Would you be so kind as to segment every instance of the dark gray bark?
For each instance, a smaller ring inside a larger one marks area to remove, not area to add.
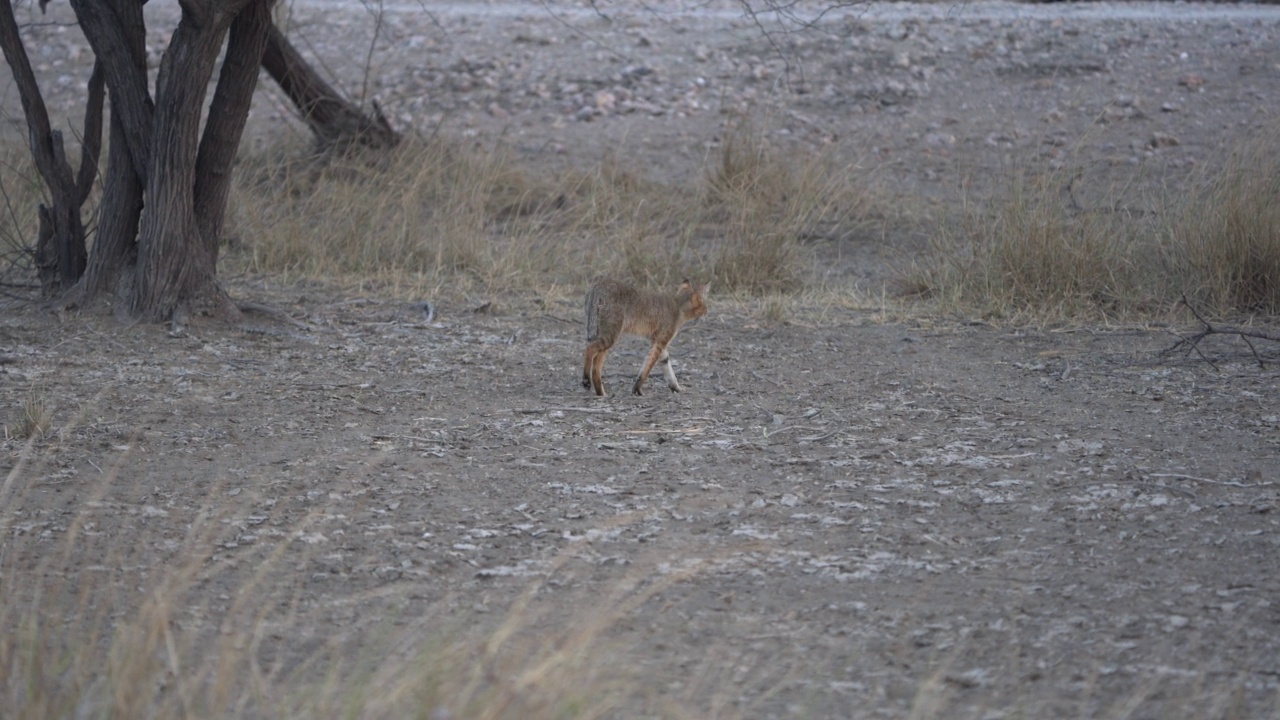
[[[232,176],[232,168],[248,116],[253,94],[257,85],[260,63],[272,24],[270,2],[256,0],[238,14],[230,29],[229,41],[198,153],[195,192],[197,226],[205,243],[204,251],[210,255],[209,262],[216,263]]]
[[[288,41],[282,32],[273,24],[270,29],[267,47],[262,57],[262,65],[293,103],[314,134],[321,149],[328,150],[356,146],[384,149],[394,147],[401,139],[375,105],[375,115],[370,117],[344,98],[315,71]]]
[[[113,293],[134,265],[139,224],[143,203],[143,180],[149,148],[154,108],[147,86],[145,43],[145,24],[140,0],[105,0],[95,3],[73,0],[71,4],[104,70],[112,107],[110,148],[93,249],[83,278],[72,294],[63,300],[66,305],[82,304],[105,293]],[[142,159],[135,159],[138,152],[142,152]]]
[[[86,259],[84,229],[79,209],[84,199],[67,160],[61,132],[52,130],[45,105],[20,36],[10,0],[0,0],[0,47],[10,68],[17,86],[27,122],[29,147],[38,170],[50,194],[51,204],[38,207],[40,225],[34,256],[39,280],[45,293],[51,295],[72,286],[84,271]],[[91,101],[95,82],[98,86],[97,119],[86,118],[86,131],[97,130],[97,138],[89,140],[93,147],[100,147],[101,117],[101,76],[96,73],[90,84]]]
[[[126,139],[130,153],[126,156],[135,163],[135,173],[144,178],[150,144],[154,107],[148,87],[145,40],[145,25],[142,0],[69,0],[78,21],[98,61],[103,65],[111,100],[112,114],[122,116]]]
[[[137,274],[131,306],[134,313],[145,320],[168,320],[181,305],[218,315],[234,309],[217,283],[215,256],[206,249],[218,239],[204,239],[196,215],[196,190],[201,113],[205,92],[228,28],[243,8],[254,3],[269,5],[269,0],[182,0],[182,16],[162,60],[156,84],[156,106],[150,157],[145,180],[146,205],[143,211],[139,236]],[[213,106],[210,114],[229,120],[248,110],[247,102],[243,108]]]

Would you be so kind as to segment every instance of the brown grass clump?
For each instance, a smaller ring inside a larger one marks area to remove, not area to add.
[[[1184,294],[1213,315],[1280,314],[1280,173],[1280,132],[1273,131],[1242,146],[1221,169],[1210,173],[1197,191],[1164,200],[1156,213],[1131,212],[1119,207],[1080,208],[1068,198],[1068,175],[1054,173],[1012,182],[1007,195],[984,208],[965,207],[959,221],[939,229],[924,257],[912,262],[902,281],[905,294],[923,297],[943,308],[1003,317],[1069,320],[1139,318],[1170,311]]]
[[[27,398],[20,410],[19,417],[13,426],[12,435],[19,438],[43,437],[49,429],[52,423],[52,416],[42,398],[33,394]]]
[[[787,163],[768,147],[761,134],[737,129],[729,135],[700,188],[681,188],[639,178],[611,157],[589,171],[570,170],[551,176],[534,176],[516,167],[502,150],[461,149],[440,140],[409,143],[393,157],[371,161],[363,157],[291,162],[263,156],[244,163],[229,225],[242,239],[249,270],[315,277],[421,278],[420,286],[460,282],[507,290],[581,284],[601,273],[621,274],[648,285],[671,285],[688,276],[715,281],[724,291],[754,294],[795,290],[803,285],[805,244],[810,239],[840,237],[865,209],[866,195],[853,174],[813,158]]]
[[[0,145],[0,265],[6,275],[13,275],[15,270],[28,273],[34,268],[30,254],[38,229],[38,218],[37,207],[45,198],[44,188],[28,149],[19,143]],[[12,277],[12,281],[26,281],[26,277]]]
[[[719,237],[709,262],[719,285],[727,290],[759,294],[794,291],[802,287],[808,268],[807,240],[837,240],[846,235],[869,209],[869,195],[862,178],[855,178],[850,168],[838,168],[816,156],[804,157],[795,162],[785,161],[768,143],[763,135],[744,124],[728,131],[716,161],[708,171],[703,199],[707,221],[717,228]]]
[[[1280,314],[1280,132],[1272,131],[1249,142],[1232,154],[1223,168],[1212,176],[1173,218],[1168,231],[1169,264],[1174,270],[1174,281],[1190,299],[1218,314]]]
[[[1146,221],[1123,210],[1074,208],[1063,198],[1068,179],[1058,172],[1026,179],[1014,178],[1006,197],[985,207],[965,206],[958,221],[937,230],[924,257],[912,262],[902,281],[905,293],[925,298],[945,309],[954,309],[998,317],[1053,319],[1077,318],[1094,320],[1129,315],[1151,308],[1162,281]]]
[[[609,637],[615,627],[653,597],[699,572],[642,570],[612,588],[607,597],[541,599],[547,589],[536,583],[495,622],[460,619],[443,605],[422,618],[397,617],[393,598],[385,624],[356,634],[321,633],[318,646],[302,639],[328,624],[297,609],[296,585],[271,581],[297,564],[296,544],[282,539],[260,564],[248,566],[208,559],[229,516],[202,516],[171,556],[158,564],[142,555],[155,538],[115,537],[94,528],[92,507],[122,475],[113,467],[53,548],[30,532],[5,538],[0,560],[0,676],[1,716],[18,720],[84,717],[139,718],[307,718],[324,717],[397,718],[414,717],[529,720],[604,717],[624,702],[645,701],[623,647]],[[106,563],[87,568],[84,558],[106,552]],[[555,561],[557,567],[574,559],[568,552]],[[284,535],[304,532],[306,520]]]
[[[249,269],[261,272],[281,272],[316,277],[414,275],[432,277],[461,274],[490,285],[509,283],[522,274],[553,271],[557,259],[535,234],[518,231],[495,234],[491,228],[508,218],[534,212],[547,200],[499,153],[466,153],[439,142],[409,143],[393,156],[372,161],[364,155],[330,159],[324,164],[260,159],[246,164],[234,203],[234,227],[246,241]]]

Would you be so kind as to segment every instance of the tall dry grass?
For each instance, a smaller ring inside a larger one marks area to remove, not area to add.
[[[708,172],[702,202],[709,219],[715,223],[720,232],[710,260],[714,275],[722,288],[756,294],[798,290],[811,270],[807,240],[821,239],[838,242],[855,230],[872,208],[872,194],[864,174],[851,167],[840,167],[814,154],[788,162],[767,142],[766,135],[746,123],[729,130]]]
[[[46,200],[47,194],[28,150],[20,144],[0,144],[0,276],[10,285],[34,282],[32,254],[38,229],[38,205]]]
[[[1097,320],[1132,316],[1159,306],[1165,282],[1148,218],[1117,209],[1076,209],[1063,197],[1070,176],[1057,172],[1036,176],[1012,175],[1005,192],[987,203],[966,203],[956,219],[934,229],[927,252],[912,262],[902,282],[907,293],[920,296],[941,308],[1004,318]]]
[[[653,567],[636,570],[603,597],[544,596],[546,589],[535,583],[496,618],[452,611],[446,599],[425,614],[404,612],[408,603],[389,592],[351,593],[340,600],[381,621],[360,624],[357,632],[344,631],[323,615],[330,602],[317,602],[303,591],[308,546],[296,538],[311,530],[309,516],[273,535],[265,532],[241,561],[217,556],[227,528],[238,520],[224,487],[210,487],[209,502],[180,536],[137,519],[103,522],[113,506],[111,495],[131,474],[131,451],[125,450],[91,488],[73,513],[60,522],[19,521],[4,525],[0,543],[0,714],[5,720],[235,718],[462,718],[482,720],[539,720],[604,717],[624,702],[647,703],[624,644],[610,637],[612,629],[657,595],[692,577],[699,569],[660,573]],[[25,444],[25,470],[12,472],[0,493],[5,508],[22,507],[35,489],[43,448],[33,440]],[[653,706],[668,716],[687,716],[675,701],[657,699]],[[553,561],[549,575],[576,557],[568,551]],[[430,590],[401,583],[405,597]]]
[[[934,307],[1008,318],[1076,320],[1136,319],[1171,313],[1183,295],[1215,315],[1277,315],[1280,307],[1280,132],[1272,131],[1244,143],[1222,167],[1210,171],[1186,191],[1151,204],[1152,211],[1129,211],[1122,207],[1079,207],[1069,196],[1071,170],[1012,177],[1006,191],[985,203],[966,204],[956,220],[933,229],[928,252],[911,263],[901,282],[905,293],[927,299]]]
[[[1168,259],[1177,287],[1196,303],[1216,314],[1280,315],[1280,131],[1273,130],[1254,138],[1232,153],[1222,169],[1210,175],[1195,194],[1176,212],[1166,231]]]
[[[326,511],[256,528],[256,540],[226,533],[267,498],[231,494],[215,481],[201,498],[192,487],[181,502],[151,509],[118,499],[146,497],[155,479],[140,471],[136,437],[125,441],[94,482],[70,475],[68,503],[45,501],[52,469],[64,466],[67,447],[32,436],[14,452],[18,458],[0,489],[0,716],[6,720],[261,718],[326,718],[466,720],[563,720],[641,717],[762,717],[763,705],[785,691],[802,714],[809,694],[838,679],[849,717],[881,717],[907,692],[910,718],[1029,716],[1066,704],[1093,718],[1129,718],[1144,711],[1157,718],[1248,718],[1239,679],[1206,672],[1192,683],[1182,674],[1135,674],[1130,694],[1095,702],[1076,680],[1028,682],[1016,663],[1004,667],[1026,683],[1012,692],[955,682],[951,662],[967,650],[963,643],[916,666],[912,687],[870,676],[850,683],[846,653],[863,651],[854,638],[824,649],[821,640],[764,657],[760,638],[742,637],[737,612],[721,601],[726,636],[709,640],[704,626],[696,642],[679,643],[681,630],[710,597],[721,598],[725,567],[714,555],[697,559],[665,546],[603,587],[576,591],[553,581],[580,571],[571,562],[596,567],[598,549],[574,542],[548,562],[522,593],[460,583],[501,609],[495,614],[469,612],[477,597],[446,598],[428,605],[410,600],[439,590],[440,577],[361,589],[309,582],[313,549],[305,540]],[[879,644],[912,643],[914,624],[894,622]],[[80,417],[61,421],[54,434],[71,437],[98,399],[80,405]],[[673,590],[683,583],[703,583],[690,607]],[[649,624],[656,612],[670,621],[657,636]],[[616,517],[618,525],[643,521],[647,513]],[[1038,651],[1014,646],[1009,657],[1024,658]],[[230,536],[245,544],[222,554]],[[760,627],[749,609],[746,629]]]
[[[789,159],[770,149],[763,133],[742,129],[731,132],[697,188],[678,187],[638,177],[613,157],[593,168],[568,170],[550,176],[520,169],[503,150],[463,149],[439,139],[410,142],[391,158],[332,158],[324,163],[282,160],[278,152],[242,163],[229,225],[245,246],[247,266],[254,271],[312,276],[416,277],[423,286],[468,282],[492,289],[517,289],[584,283],[593,276],[612,272],[647,284],[673,285],[686,276],[714,279],[719,290],[755,294],[799,289],[806,272],[806,243],[818,237],[837,238],[855,224],[869,205],[861,176],[816,157]]]

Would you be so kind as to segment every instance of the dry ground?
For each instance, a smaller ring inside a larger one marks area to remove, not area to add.
[[[605,382],[618,395],[597,402],[578,386],[582,333],[577,293],[534,298],[440,297],[433,321],[411,305],[314,286],[240,277],[232,292],[286,309],[302,326],[251,317],[242,328],[191,327],[186,334],[11,305],[0,322],[0,397],[12,433],[24,405],[41,402],[51,417],[48,435],[4,440],[6,477],[0,489],[0,570],[10,607],[38,607],[71,645],[98,641],[88,626],[127,625],[147,598],[170,598],[169,627],[187,664],[223,653],[254,665],[233,671],[292,689],[352,675],[377,692],[398,686],[386,676],[461,638],[495,638],[513,617],[518,631],[485,662],[492,683],[545,681],[582,707],[609,696],[615,717],[1280,717],[1280,380],[1274,360],[1264,368],[1230,338],[1211,338],[1202,348],[1218,362],[1159,353],[1175,339],[1166,327],[1031,329],[921,319],[852,301],[793,307],[781,324],[750,302],[722,299],[672,346],[684,394],[651,382],[644,398],[623,394],[645,348],[635,341],[611,355]],[[1276,108],[1276,20],[1265,8],[1220,20],[1003,20],[897,5],[887,19],[840,19],[831,36],[882,61],[881,96],[836,92],[814,126],[884,141],[833,148],[882,155],[898,193],[954,203],[960,176],[985,178],[1014,160],[1052,160],[1066,142],[1103,185],[1176,183],[1259,121],[1248,108]],[[647,137],[637,113],[573,120],[578,109],[553,100],[524,111],[529,162],[584,162],[620,138],[669,146],[670,154],[645,156],[652,172],[690,173],[721,122],[719,112],[655,115]],[[628,25],[665,51],[706,43],[709,64],[740,35],[677,32],[657,19]],[[829,249],[849,279],[885,276],[880,245]],[[423,703],[434,718],[477,714],[450,704],[463,691],[448,685]],[[469,127],[480,141],[503,125],[483,97]],[[266,694],[248,706],[265,718],[307,703]],[[582,644],[563,677],[535,661]],[[477,46],[558,49],[569,41],[538,41],[544,22],[523,42]],[[816,113],[815,93],[796,96],[796,114]],[[432,102],[470,103],[467,86]],[[883,46],[912,42],[904,64]],[[1179,56],[1212,40],[1214,54]],[[156,693],[181,693],[172,677]]]
[[[135,598],[168,564],[199,557],[189,603],[179,605],[172,622],[185,631],[214,632],[256,568],[271,569],[255,587],[266,637],[255,651],[286,673],[323,643],[341,641],[381,662],[389,626],[412,628],[404,652],[503,619],[514,599],[532,588],[535,607],[521,622],[547,644],[571,628],[603,623],[597,664],[638,678],[622,717],[662,711],[664,700],[696,717],[720,710],[740,717],[899,717],[936,692],[943,710],[924,716],[1115,715],[1137,700],[1145,717],[1207,717],[1224,704],[1242,718],[1275,714],[1280,662],[1280,583],[1275,575],[1280,441],[1275,370],[1260,371],[1242,349],[1218,344],[1219,371],[1195,359],[1156,360],[1170,336],[1146,330],[1048,332],[878,323],[869,312],[833,312],[819,325],[763,326],[750,314],[724,306],[684,333],[676,345],[685,394],[651,383],[649,395],[592,401],[577,384],[581,339],[571,305],[495,318],[452,306],[427,325],[410,308],[301,301],[294,308],[314,330],[210,331],[172,339],[160,328],[120,328],[94,320],[11,312],[4,325],[6,406],[16,408],[32,393],[47,402],[55,424],[5,486],[6,575],[22,582],[93,582],[94,598]],[[611,358],[611,386],[622,390],[644,347],[636,342]],[[72,560],[37,570],[82,521]],[[11,468],[23,457],[21,440],[10,440]],[[637,603],[612,618],[611,603]]]

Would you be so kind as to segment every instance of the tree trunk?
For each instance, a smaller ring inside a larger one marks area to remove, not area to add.
[[[209,265],[216,265],[232,178],[232,168],[247,119],[271,25],[271,0],[254,0],[237,15],[231,26],[229,41],[198,152],[195,191],[195,212],[197,224]]]
[[[40,226],[35,253],[37,273],[44,292],[49,295],[71,287],[84,271],[86,254],[83,223],[80,217],[80,207],[84,198],[79,196],[77,182],[66,159],[61,133],[52,130],[45,105],[20,36],[10,0],[0,0],[0,48],[13,74],[20,96],[28,128],[29,146],[38,169],[50,193],[52,205],[39,207]],[[97,124],[87,117],[85,129],[99,128],[97,142],[100,143],[101,113],[100,74],[95,81],[99,84]]]
[[[135,171],[122,118],[113,113],[111,119],[110,158],[107,166],[103,194],[99,207],[99,219],[93,248],[85,274],[72,297],[67,298],[66,305],[84,305],[105,293],[117,294],[120,283],[136,261],[138,227],[143,205],[143,184]]]
[[[85,305],[104,293],[115,293],[136,261],[138,229],[143,205],[143,181],[149,149],[154,107],[147,86],[145,43],[145,24],[140,0],[110,0],[100,3],[71,0],[71,4],[104,70],[111,101],[110,154],[105,173],[103,195],[99,205],[99,218],[93,247],[84,276],[74,292],[64,299],[64,305]]]
[[[113,151],[111,156],[130,159],[138,176],[144,179],[149,156],[154,107],[148,88],[145,39],[146,28],[142,10],[143,0],[71,0],[70,4],[97,59],[103,65],[110,94],[112,115],[122,117],[129,154],[119,156]]]
[[[324,80],[288,41],[282,32],[272,24],[268,42],[261,64],[294,104],[315,135],[321,150],[341,149],[353,146],[387,149],[397,145],[400,138],[380,111],[372,119],[345,99]]]
[[[249,2],[267,2],[263,0],[186,0],[181,2],[182,16],[162,60],[156,84],[156,107],[150,158],[145,183],[146,205],[142,214],[132,311],[144,320],[159,321],[170,319],[180,305],[220,315],[232,310],[229,300],[216,282],[216,265],[197,221],[195,195],[201,112],[206,90],[228,26]],[[222,108],[214,106],[210,115],[222,113]]]

